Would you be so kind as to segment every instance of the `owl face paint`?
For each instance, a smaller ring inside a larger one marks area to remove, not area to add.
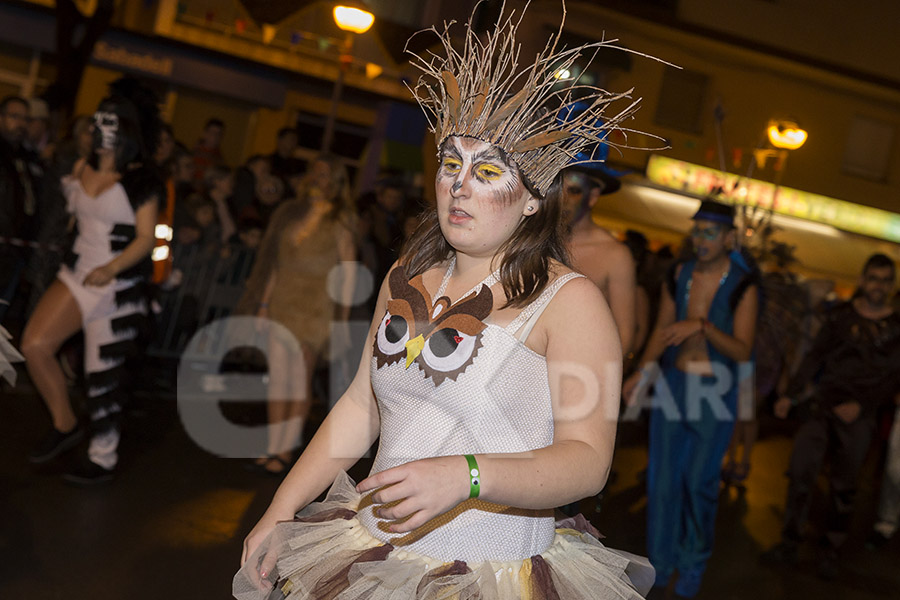
[[[480,140],[463,137],[450,137],[443,145],[440,157],[441,162],[436,179],[437,205],[439,222],[445,238],[456,250],[477,256],[492,256],[512,234],[523,218],[535,212],[526,210],[526,201],[535,206],[539,205],[527,191],[514,164],[510,163],[503,152],[498,148]]]
[[[97,111],[93,117],[93,144],[95,149],[101,149],[109,151],[115,150],[118,142],[119,122],[119,118],[116,113],[107,111]]]

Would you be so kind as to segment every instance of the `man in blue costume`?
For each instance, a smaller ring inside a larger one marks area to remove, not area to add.
[[[625,382],[623,395],[631,406],[654,384],[650,426],[647,484],[648,502],[648,555],[657,573],[656,586],[664,587],[677,569],[676,596],[690,598],[697,594],[712,547],[722,458],[728,447],[737,414],[737,398],[740,364],[751,358],[758,307],[758,290],[754,271],[733,248],[735,242],[734,207],[711,200],[704,200],[695,216],[691,236],[695,258],[676,266],[667,290],[662,295],[657,323],[639,363],[640,369]]]

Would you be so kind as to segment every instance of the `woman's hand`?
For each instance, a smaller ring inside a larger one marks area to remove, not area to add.
[[[272,517],[267,512],[244,539],[241,558],[241,567],[245,564],[248,559],[271,532],[272,532],[279,521],[285,519],[280,519]]]
[[[277,578],[277,573],[273,574],[277,563],[277,544],[272,544],[266,553],[258,558],[255,568],[247,568],[247,576],[259,590],[271,590]],[[273,518],[266,513],[244,540],[241,561],[242,568],[264,540],[272,533],[280,519]]]
[[[468,464],[465,458],[459,455],[418,460],[377,473],[360,482],[355,489],[362,494],[377,489],[372,498],[374,504],[398,503],[389,507],[373,507],[375,516],[394,522],[388,529],[394,533],[403,533],[414,530],[431,519],[452,509],[469,497],[469,487]]]
[[[270,507],[244,540],[241,558],[241,568],[251,558],[259,547],[275,529],[278,523],[291,520],[295,516],[291,513],[278,513]],[[247,575],[259,589],[267,590],[271,589],[278,578],[278,573],[275,573],[278,556],[279,542],[274,538],[263,556],[258,557],[255,567],[247,570]]]
[[[86,276],[83,282],[84,286],[95,286],[100,287],[108,284],[115,278],[116,274],[115,270],[108,264],[96,268]]]
[[[662,339],[666,346],[675,346],[679,345],[688,338],[700,333],[702,329],[702,322],[698,319],[691,319],[674,323],[664,328],[662,332]]]

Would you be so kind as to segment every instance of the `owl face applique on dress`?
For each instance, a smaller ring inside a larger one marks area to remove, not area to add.
[[[379,369],[403,360],[407,369],[415,364],[437,387],[448,378],[453,381],[471,365],[482,344],[482,333],[486,327],[483,321],[493,309],[493,296],[489,286],[485,285],[452,305],[446,295],[433,302],[422,282],[421,274],[409,281],[402,266],[393,270],[388,278],[391,295],[386,312],[377,330],[374,345],[374,355]]]

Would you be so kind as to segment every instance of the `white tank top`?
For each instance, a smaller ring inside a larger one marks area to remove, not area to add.
[[[496,272],[452,305],[443,293],[456,262],[452,260],[439,290],[432,299],[418,277],[408,282],[402,268],[395,269],[390,276],[391,300],[377,332],[371,369],[371,380],[380,411],[381,425],[379,448],[372,470],[372,474],[418,459],[441,456],[487,453],[519,453],[546,447],[553,442],[553,417],[546,359],[523,344],[535,321],[562,285],[580,274],[568,273],[553,282],[505,328],[484,322],[494,305],[490,286],[497,282]],[[556,533],[552,510],[537,511],[502,506],[469,499],[451,511],[400,537],[381,529],[370,507],[360,507],[359,518],[372,535],[395,546],[443,561],[462,560],[468,562],[521,560],[541,553],[549,547]]]

